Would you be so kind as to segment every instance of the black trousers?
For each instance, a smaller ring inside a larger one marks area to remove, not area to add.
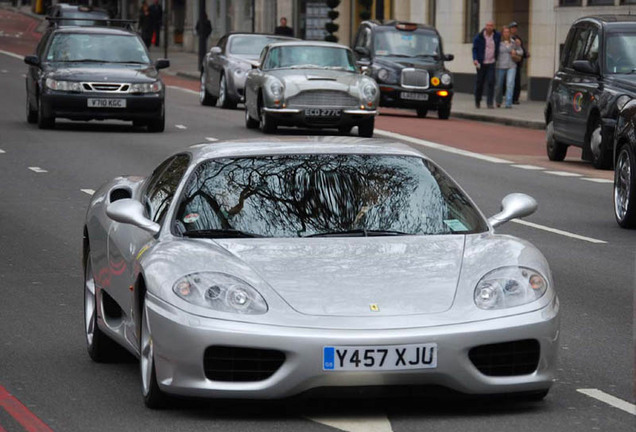
[[[519,102],[519,99],[521,88],[520,89],[521,69],[523,64],[523,60],[517,63],[517,72],[515,75],[515,85],[513,93],[513,103],[515,103]]]
[[[477,71],[475,86],[475,103],[480,104],[485,86],[486,88],[487,106],[493,106],[494,102],[495,80],[495,63],[490,64],[481,64],[481,67]]]

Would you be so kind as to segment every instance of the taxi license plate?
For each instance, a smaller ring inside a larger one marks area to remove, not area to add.
[[[126,99],[97,98],[89,98],[87,103],[89,108],[126,108]]]
[[[304,112],[305,112],[305,116],[310,117],[339,117],[342,110],[338,109],[324,108],[306,108]]]
[[[408,92],[401,92],[400,96],[402,99],[415,100],[427,101],[428,99],[428,94],[424,93]]]
[[[419,344],[382,346],[329,346],[323,347],[323,371],[352,371],[375,370],[395,370],[428,369],[437,367],[437,343],[432,343]]]

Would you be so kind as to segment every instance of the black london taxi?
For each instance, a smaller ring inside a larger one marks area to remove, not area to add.
[[[613,196],[615,219],[622,228],[636,228],[636,99],[628,102],[623,108],[618,116],[614,139],[613,151],[614,169],[614,190]]]
[[[440,119],[449,119],[453,94],[453,76],[445,67],[444,62],[453,60],[454,56],[443,52],[441,36],[434,27],[421,24],[397,21],[365,21],[361,23],[355,38],[353,49],[357,58],[358,65],[364,68],[378,83],[381,95],[380,106],[416,109],[418,117],[426,117],[428,110],[436,110]]]
[[[547,154],[550,160],[561,161],[565,158],[568,146],[582,147],[582,158],[591,162],[597,168],[609,170],[612,166],[613,138],[617,115],[627,102],[636,96],[636,16],[624,15],[589,16],[577,20],[572,24],[563,49],[559,69],[551,82],[545,110]]]
[[[26,56],[24,61],[30,66],[26,77],[26,115],[28,123],[37,123],[41,129],[54,127],[56,118],[64,118],[72,120],[98,120],[113,119],[131,121],[137,126],[146,126],[150,132],[163,132],[165,125],[165,89],[157,69],[169,67],[169,61],[163,58],[152,63],[145,45],[136,33],[120,28],[90,27],[63,27],[51,27],[43,36],[36,49],[36,55]]]

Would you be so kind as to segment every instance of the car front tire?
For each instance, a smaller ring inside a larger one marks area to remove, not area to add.
[[[162,107],[162,109],[160,117],[156,119],[149,120],[148,123],[148,131],[151,132],[163,132],[165,129],[165,107]]]
[[[277,125],[273,119],[265,112],[261,106],[259,109],[259,126],[263,133],[270,134],[275,133],[277,129]]]
[[[371,118],[366,120],[358,125],[358,133],[360,137],[370,138],[373,136],[374,130],[374,118]]]
[[[603,136],[601,119],[597,116],[595,116],[591,124],[588,134],[587,144],[591,154],[593,166],[598,169],[611,169],[611,153],[609,150],[609,146],[607,143],[608,139]]]
[[[142,317],[140,333],[141,334],[140,345],[140,368],[142,384],[142,393],[145,406],[151,409],[160,409],[166,406],[167,396],[159,387],[156,376],[156,371],[154,363],[154,348],[148,320],[147,310],[144,302],[142,306]]]
[[[44,113],[43,103],[42,103],[41,98],[38,102],[38,127],[41,129],[52,129],[55,125],[55,119],[53,116],[47,117]]]
[[[202,71],[200,78],[200,85],[199,100],[201,105],[207,106],[211,106],[216,103],[217,99],[208,92],[206,88],[205,75]]]
[[[445,120],[449,119],[451,112],[451,105],[449,104],[447,105],[440,105],[438,108],[438,118],[444,120]]]
[[[554,123],[551,119],[546,126],[546,149],[549,160],[554,161],[564,161],[567,151],[567,146],[556,140],[554,133]]]
[[[419,107],[416,110],[418,119],[419,118],[424,118],[427,116],[428,110],[427,108]]]
[[[636,174],[634,170],[636,166],[636,156],[631,146],[626,143],[619,151],[614,173],[614,211],[617,222],[622,228],[634,228],[636,224]]]
[[[219,95],[218,102],[219,106],[225,109],[233,109],[237,107],[237,102],[232,99],[228,93],[227,82],[225,74],[223,74],[220,81],[219,86]]]
[[[258,127],[259,126],[259,122],[251,117],[248,110],[247,105],[245,108],[245,124],[246,128],[250,129],[254,129]]]
[[[26,115],[27,121],[28,123],[33,124],[37,123],[38,119],[38,111],[32,107],[29,96],[27,91],[26,102]]]

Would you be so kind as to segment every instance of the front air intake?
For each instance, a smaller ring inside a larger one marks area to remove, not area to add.
[[[280,351],[274,350],[260,349],[239,347],[217,346],[213,346],[206,349],[204,356],[204,366],[205,374],[208,379],[216,381],[235,382],[263,381],[273,375],[281,366],[285,360],[285,354]]]
[[[476,368],[483,374],[489,376],[510,376],[525,375],[533,373],[537,369],[540,355],[540,346],[538,341],[534,340],[521,340],[517,341],[479,346],[472,348],[469,353],[469,358]]]

